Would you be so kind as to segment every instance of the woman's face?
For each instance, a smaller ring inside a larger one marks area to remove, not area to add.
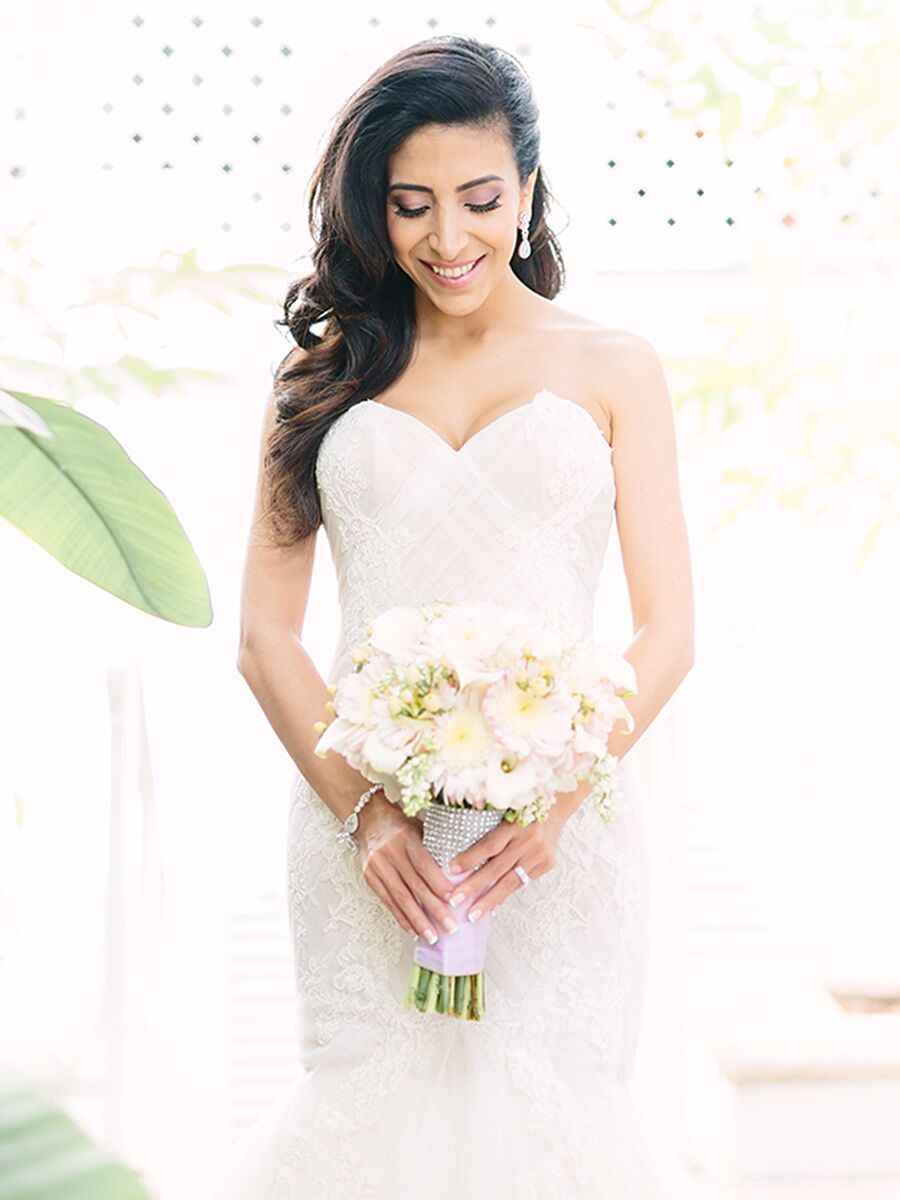
[[[457,315],[474,310],[507,275],[517,240],[519,213],[530,213],[535,171],[520,190],[515,163],[506,139],[500,131],[477,129],[467,126],[430,126],[417,129],[389,159],[386,217],[389,237],[397,263],[436,306]],[[457,278],[440,278],[429,263],[448,268],[472,266],[472,271]]]

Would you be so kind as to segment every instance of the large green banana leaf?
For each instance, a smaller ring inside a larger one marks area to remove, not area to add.
[[[166,496],[149,480],[105,427],[66,405],[27,393],[0,390],[0,514],[36,541],[70,570],[136,607],[177,624],[203,628],[213,621],[206,575]]]
[[[6,1073],[0,1073],[0,1200],[151,1200],[136,1173],[113,1159],[96,1146],[65,1112],[38,1092]]]

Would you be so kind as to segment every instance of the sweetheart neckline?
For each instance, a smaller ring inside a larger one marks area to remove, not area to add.
[[[360,403],[374,405],[383,410],[395,413],[410,420],[436,439],[454,457],[461,456],[474,441],[513,414],[531,409],[541,395],[548,395],[583,412],[607,449],[612,452],[612,445],[584,406],[543,386],[536,391],[528,401],[505,411],[469,436],[458,448],[453,446],[429,424],[408,411],[389,405],[370,397],[364,398]]]

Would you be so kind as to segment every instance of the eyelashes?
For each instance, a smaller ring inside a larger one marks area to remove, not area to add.
[[[399,205],[393,211],[394,215],[406,218],[414,218],[420,216],[427,210],[427,205],[416,209],[409,209]],[[496,210],[501,207],[498,196],[488,203],[482,204],[473,204],[467,205],[471,210],[480,213]]]

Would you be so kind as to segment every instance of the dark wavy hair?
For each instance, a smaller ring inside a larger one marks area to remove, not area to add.
[[[355,403],[385,391],[409,364],[416,343],[414,283],[395,261],[388,236],[385,211],[389,158],[418,127],[430,124],[500,128],[507,137],[517,166],[520,187],[537,167],[529,232],[530,257],[513,256],[512,269],[521,281],[541,296],[554,298],[565,281],[560,245],[545,219],[551,194],[540,164],[539,112],[528,77],[517,59],[500,48],[467,36],[443,35],[420,41],[394,54],[355,91],[337,114],[328,141],[311,178],[307,213],[314,243],[312,272],[291,282],[277,326],[286,326],[301,352],[291,349],[274,372],[275,421],[267,441],[264,458],[269,531],[276,545],[289,546],[317,530],[322,518],[315,476],[317,450],[330,424]]]

